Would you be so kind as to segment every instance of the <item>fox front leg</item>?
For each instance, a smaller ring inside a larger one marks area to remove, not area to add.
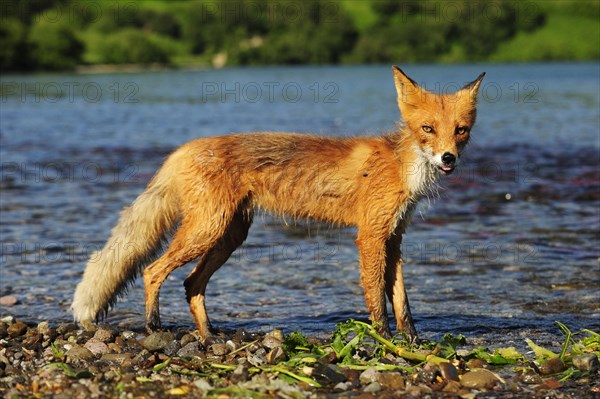
[[[360,256],[360,269],[361,285],[363,286],[367,309],[370,313],[370,319],[372,323],[377,329],[380,334],[385,337],[391,337],[386,308],[385,295],[385,277],[384,277],[386,265],[385,255],[385,240],[381,240],[366,236],[361,236],[359,232],[359,236],[355,242],[358,248]]]
[[[392,304],[398,331],[404,333],[410,341],[414,342],[418,339],[417,332],[414,326],[409,303],[403,279],[401,252],[400,248],[402,237],[402,232],[398,231],[386,242],[386,269],[385,278],[386,292],[390,301]]]

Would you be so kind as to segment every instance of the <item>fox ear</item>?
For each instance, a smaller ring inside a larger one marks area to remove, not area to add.
[[[397,91],[398,97],[406,99],[406,96],[410,93],[412,93],[419,89],[419,85],[413,80],[404,73],[399,67],[394,65],[392,69],[393,69],[395,85]]]
[[[408,109],[407,107],[413,107],[421,101],[423,100],[423,96],[426,92],[426,90],[422,88],[413,80],[409,77],[397,66],[393,66],[394,79],[397,92],[398,103],[401,113],[405,113]]]
[[[471,82],[464,86],[461,90],[461,92],[467,92],[472,100],[476,100],[478,92],[478,90],[483,79],[486,73],[487,72],[483,72],[472,82]]]

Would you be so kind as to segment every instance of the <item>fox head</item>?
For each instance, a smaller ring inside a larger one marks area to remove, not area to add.
[[[485,73],[480,74],[475,80],[453,94],[443,94],[439,95],[428,91],[421,87],[398,67],[393,67],[395,84],[398,96],[398,104],[404,121],[420,153],[432,167],[447,175],[453,172],[458,158],[469,139],[471,129],[475,122],[476,116],[476,106],[478,89]]]

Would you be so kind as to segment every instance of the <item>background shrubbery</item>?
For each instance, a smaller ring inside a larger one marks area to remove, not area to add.
[[[216,65],[370,63],[410,62],[527,61],[562,60],[597,60],[600,56],[600,3],[596,0],[527,1],[509,0],[408,1],[394,0],[277,0],[266,2],[251,0],[134,1],[96,0],[3,0],[0,30],[0,67],[4,70],[64,70],[83,64],[134,64]]]

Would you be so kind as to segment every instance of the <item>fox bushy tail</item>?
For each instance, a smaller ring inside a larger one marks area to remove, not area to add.
[[[167,177],[158,173],[146,189],[131,205],[123,210],[117,225],[113,229],[110,237],[102,250],[93,253],[88,262],[82,280],[77,287],[71,307],[75,320],[87,327],[100,316],[105,314],[118,296],[136,277],[142,270],[147,265],[159,256],[164,241],[179,220],[179,210]]]

